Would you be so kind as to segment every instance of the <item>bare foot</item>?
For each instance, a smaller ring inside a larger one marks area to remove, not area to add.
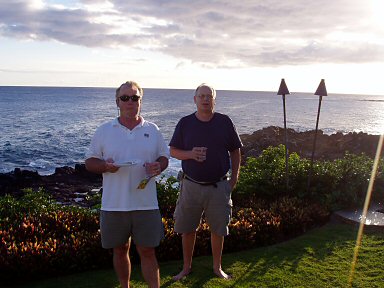
[[[191,269],[189,269],[185,271],[183,270],[178,274],[172,278],[174,281],[178,281],[184,278],[190,274],[191,273]]]
[[[233,278],[232,277],[232,276],[228,274],[227,274],[221,269],[218,270],[220,271],[214,271],[215,275],[220,278],[228,280]]]

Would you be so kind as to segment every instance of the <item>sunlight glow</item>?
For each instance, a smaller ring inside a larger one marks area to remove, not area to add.
[[[361,245],[362,236],[365,222],[370,201],[373,188],[374,181],[378,168],[381,152],[383,146],[384,134],[382,134],[379,139],[379,140],[373,166],[371,175],[369,183],[365,200],[364,206],[360,223],[356,242],[354,250],[354,254],[353,259],[351,264],[351,268],[348,283],[348,287],[352,287],[355,268],[356,266],[359,249]]]
[[[89,4],[84,4],[84,8],[85,6],[88,11],[96,11],[94,12],[103,11],[104,13],[107,11],[112,11],[113,7],[114,9],[114,4],[109,1],[97,2],[96,0],[95,3]]]
[[[371,0],[371,8],[372,18],[376,25],[381,25],[381,27],[384,27],[384,1],[380,0]]]
[[[29,7],[33,9],[42,9],[45,5],[43,1],[41,0],[31,0],[28,4]]]

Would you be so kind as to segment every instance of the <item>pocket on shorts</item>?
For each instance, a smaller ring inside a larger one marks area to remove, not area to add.
[[[225,185],[226,183],[225,187],[226,186],[225,192],[228,199],[228,203],[230,206],[230,207],[234,206],[232,204],[231,193],[232,195],[232,189],[230,184],[228,180],[224,181],[226,182]]]
[[[183,192],[184,179],[183,178],[180,182],[179,193],[176,201],[175,210],[173,214],[173,219],[175,220],[177,218],[178,210],[182,208],[180,208],[180,203],[182,202]]]

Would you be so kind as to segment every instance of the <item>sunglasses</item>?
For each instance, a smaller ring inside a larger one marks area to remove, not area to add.
[[[134,95],[131,96],[125,95],[121,96],[120,95],[119,99],[124,102],[130,101],[129,100],[130,98],[133,102],[137,102],[141,97],[142,96]]]

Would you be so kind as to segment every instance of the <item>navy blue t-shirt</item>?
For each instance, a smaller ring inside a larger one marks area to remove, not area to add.
[[[225,175],[228,171],[230,167],[230,161],[229,152],[240,148],[242,145],[240,138],[232,121],[227,115],[215,112],[212,119],[207,122],[201,121],[196,117],[195,113],[184,117],[179,121],[176,127],[172,138],[169,145],[178,149],[185,150],[192,150],[193,147],[207,147],[206,161],[198,162],[192,159],[186,160],[182,160],[182,168],[185,173],[196,181],[207,182],[211,182],[216,181]]]

